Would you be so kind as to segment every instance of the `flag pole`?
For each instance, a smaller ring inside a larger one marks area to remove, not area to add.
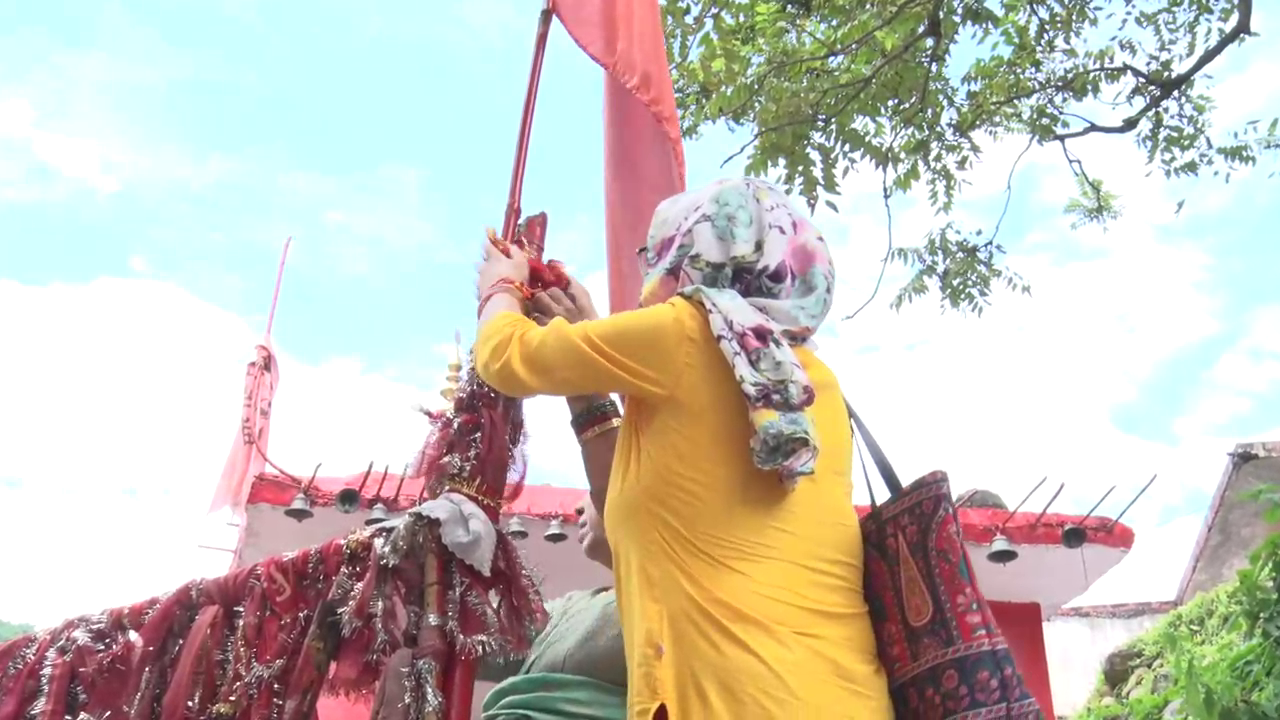
[[[546,0],[539,17],[530,72],[518,135],[501,238],[507,241],[514,240],[521,213],[521,196],[537,95],[550,28],[554,14],[551,0]],[[447,664],[447,670],[444,674],[443,691],[446,720],[469,720],[472,716],[472,710],[478,659],[458,657],[456,649],[452,649],[453,656]]]
[[[284,269],[292,238],[290,235],[285,242],[279,264],[268,318],[266,326],[266,336],[271,336],[274,318],[277,307]]]
[[[551,0],[546,0],[539,17],[531,67],[518,135],[506,210],[501,238],[508,241],[512,241],[520,217],[522,189],[536,100],[547,42],[554,13]]]

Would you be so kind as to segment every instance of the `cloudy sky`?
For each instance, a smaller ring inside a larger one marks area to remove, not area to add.
[[[466,3],[283,3],[61,2],[50,0],[0,9],[0,444],[0,535],[9,549],[0,618],[40,623],[157,593],[188,577],[225,568],[226,554],[194,549],[212,535],[202,516],[236,427],[243,369],[264,329],[281,244],[294,236],[273,336],[283,361],[271,453],[284,466],[306,473],[317,461],[334,474],[409,459],[426,430],[411,406],[435,396],[453,331],[473,332],[472,267],[486,225],[500,224],[538,1],[478,0]],[[1280,220],[1270,166],[1232,179],[1171,183],[1146,177],[1141,157],[1120,141],[1101,139],[1076,146],[1091,170],[1122,194],[1127,214],[1107,231],[1071,232],[1060,211],[1072,186],[1059,152],[1032,153],[1021,167],[1002,234],[1035,296],[1003,298],[981,319],[939,314],[930,300],[896,314],[886,308],[894,284],[854,321],[829,323],[821,349],[905,476],[945,467],[958,488],[992,488],[1013,502],[1043,476],[1068,487],[1054,509],[1083,511],[1111,485],[1119,486],[1102,512],[1113,512],[1154,473],[1158,483],[1127,517],[1141,537],[1132,556],[1089,595],[1096,602],[1170,597],[1229,449],[1238,440],[1280,437],[1280,294],[1273,283],[1280,247],[1270,238]],[[548,53],[523,205],[551,214],[550,248],[603,297],[601,74],[557,28]],[[854,176],[836,214],[819,214],[840,263],[839,312],[861,305],[873,287],[887,232],[874,178]],[[1255,18],[1255,39],[1216,71],[1221,127],[1280,113],[1277,65],[1268,19]],[[559,400],[533,400],[533,482],[584,485]],[[1018,142],[994,143],[959,212],[976,223],[994,219]],[[691,186],[734,171],[719,164],[737,144],[729,133],[714,132],[688,146]],[[914,197],[894,204],[894,236],[910,244],[935,220]]]

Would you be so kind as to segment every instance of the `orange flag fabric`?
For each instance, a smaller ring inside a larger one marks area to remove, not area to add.
[[[672,82],[667,57],[659,0],[551,0],[554,12],[575,42],[606,71],[604,102],[606,235],[610,312],[632,309],[638,304],[642,280],[637,253],[645,245],[652,214],[659,203],[685,189],[685,161]]]

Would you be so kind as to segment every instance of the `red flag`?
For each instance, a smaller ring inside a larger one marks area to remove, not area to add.
[[[241,423],[226,461],[209,510],[211,514],[230,507],[237,518],[243,517],[249,490],[254,478],[264,470],[270,429],[270,410],[279,379],[276,358],[273,353],[269,335],[257,347],[257,357],[249,363],[246,371]]]
[[[269,438],[271,407],[279,380],[278,368],[271,341],[271,333],[279,297],[285,264],[292,238],[285,241],[279,266],[264,338],[257,348],[257,357],[249,363],[246,372],[241,423],[226,461],[209,510],[211,514],[227,508],[231,508],[236,518],[242,518],[251,485],[256,477],[266,468]]]
[[[610,307],[613,313],[637,306],[642,281],[636,252],[644,246],[653,211],[662,200],[685,190],[685,162],[674,93],[668,64],[660,6],[658,0],[552,0],[553,10],[575,42],[607,72],[604,95],[606,236]]]

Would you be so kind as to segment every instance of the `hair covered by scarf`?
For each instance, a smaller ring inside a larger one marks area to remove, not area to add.
[[[640,305],[650,306],[680,295],[705,307],[712,331],[745,396],[754,433],[750,445],[755,465],[763,470],[777,470],[789,487],[801,476],[813,474],[818,448],[812,424],[805,411],[815,400],[815,392],[793,349],[809,342],[831,308],[834,274],[829,251],[821,234],[780,189],[760,179],[742,178],[725,180],[669,198],[655,212],[643,258],[645,280]]]

